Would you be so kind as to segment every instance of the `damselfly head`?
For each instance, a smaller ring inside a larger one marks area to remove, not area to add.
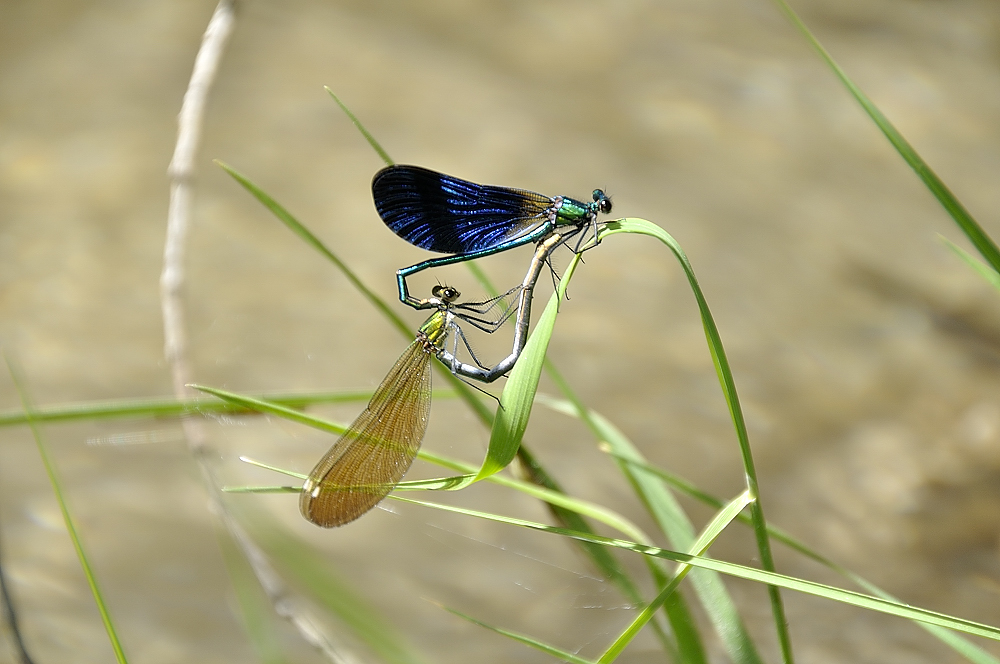
[[[603,190],[599,189],[595,189],[592,194],[594,202],[597,203],[597,208],[600,213],[609,214],[612,209],[612,202],[610,198],[606,196]]]
[[[432,296],[441,300],[445,303],[448,304],[455,302],[462,294],[456,289],[452,287],[438,284],[432,287]]]

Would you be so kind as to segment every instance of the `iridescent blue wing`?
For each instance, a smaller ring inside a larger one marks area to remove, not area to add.
[[[394,165],[383,169],[375,175],[372,184],[373,198],[379,215],[395,234],[421,248],[441,253],[460,254],[489,249],[519,236],[546,221],[553,199],[525,190],[478,184],[416,166]]]

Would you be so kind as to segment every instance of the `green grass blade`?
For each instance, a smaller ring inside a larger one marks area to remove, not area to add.
[[[1000,271],[1000,250],[997,246],[944,183],[876,106],[844,72],[785,0],[774,0],[780,10],[804,36],[828,66],[875,123],[893,146],[938,200],[985,259],[994,269]]]
[[[553,295],[534,331],[529,338],[522,353],[510,374],[500,399],[501,406],[494,420],[487,453],[477,479],[488,477],[507,466],[516,455],[529,421],[542,364],[554,323],[557,301],[557,296]]]
[[[906,604],[760,569],[645,545],[634,542],[574,531],[526,520],[447,505],[414,500],[396,496],[391,497],[396,500],[538,531],[596,543],[666,560],[711,570],[738,578],[787,589],[903,618],[919,621],[1000,642],[1000,628],[912,606]]]
[[[571,278],[579,260],[577,255],[567,268],[558,288],[538,321],[525,349],[513,371],[501,398],[502,407],[495,420],[487,456],[480,473],[480,478],[496,472],[510,462],[516,452],[527,425],[547,347],[554,325],[558,309],[558,302]],[[753,648],[747,646],[749,640],[739,621],[736,621],[739,644],[731,648],[731,652],[739,654],[741,659],[736,660],[753,664],[759,661]],[[703,652],[696,634],[689,627],[693,623],[687,615],[683,621],[673,621],[679,634],[687,632],[691,647],[691,659],[702,661],[704,656],[698,657],[696,653]],[[636,232],[633,227],[611,224],[601,234],[601,238],[618,232]],[[657,229],[662,236],[666,233],[645,221],[646,227],[641,230],[650,235],[648,226]],[[733,632],[732,623],[731,619],[724,624],[727,631]],[[680,249],[674,242],[672,248]]]
[[[544,488],[533,483],[500,475],[493,475],[486,479],[492,483],[512,489],[603,523],[637,541],[649,543],[653,540],[630,520],[615,511],[589,501],[569,496],[565,493]],[[476,472],[476,467],[438,454],[421,450],[420,457],[428,461],[458,471],[463,471],[470,474]]]
[[[509,630],[497,627],[481,621],[450,607],[439,605],[445,610],[467,621],[519,642],[566,662],[573,664],[595,664],[592,661],[525,635]]]
[[[900,601],[877,586],[812,549],[804,543],[778,527],[768,524],[768,533],[774,539],[851,581],[871,594],[886,600]],[[722,500],[698,489],[694,484],[663,469],[652,465],[643,460],[617,454],[609,444],[606,451],[617,459],[659,477],[676,489],[705,504],[720,509],[724,505]],[[918,622],[918,625],[957,651],[967,659],[978,664],[1000,664],[999,660],[957,634],[941,627]],[[751,519],[741,513],[736,519],[747,525],[752,525]],[[557,408],[570,413],[573,405],[566,403]]]
[[[36,423],[49,423],[93,419],[103,419],[129,417],[178,417],[188,415],[219,412],[240,413],[254,413],[255,411],[213,398],[193,399],[153,398],[103,401],[63,404],[51,406],[37,406],[31,415]],[[303,393],[280,393],[252,395],[256,399],[296,409],[319,404],[357,402],[367,402],[373,394],[372,390],[348,391]],[[0,426],[23,425],[29,421],[23,409],[0,411]],[[433,399],[449,399],[457,396],[453,390],[434,390]]]
[[[564,297],[565,291],[580,260],[582,254],[576,254],[565,271],[557,290],[550,298],[545,309],[539,318],[517,362],[511,371],[500,400],[501,406],[494,421],[487,453],[478,480],[493,474],[510,464],[516,454],[529,420],[549,341],[553,332],[560,300]]]
[[[9,358],[5,356],[8,368],[19,395],[38,450],[63,518],[68,533],[98,609],[104,626],[118,662],[123,664],[127,662],[123,647],[118,637],[110,614],[99,588],[95,575],[87,557],[65,500],[54,464],[50,458],[40,430],[33,416],[33,408],[22,375]]]
[[[692,568],[690,565],[680,565],[670,582],[660,592],[652,602],[642,609],[633,621],[599,659],[600,664],[609,664],[615,660],[661,607],[677,590],[681,582]],[[688,552],[694,555],[703,555],[722,532],[740,513],[751,501],[748,490],[731,502],[713,518]]]
[[[964,262],[988,282],[995,288],[1000,289],[1000,272],[993,268],[983,263],[944,236],[939,235],[939,239]]]
[[[691,576],[692,584],[702,605],[731,660],[741,664],[761,664],[761,659],[732,599],[719,575],[705,570],[696,570]],[[674,547],[683,550],[691,550],[695,540],[694,527],[675,498],[656,477],[633,471],[628,465],[622,465],[621,469],[644,505]],[[553,369],[550,374],[563,393],[569,397],[569,401],[558,403],[542,394],[537,397],[539,402],[568,415],[580,418],[589,428],[597,440],[602,441],[618,454],[631,458],[642,459],[641,453],[621,431],[598,413],[585,407],[570,389],[561,375]],[[687,612],[683,615],[669,614],[682,651],[689,651],[691,661],[704,661],[704,648],[700,635],[691,626],[695,623]],[[701,652],[701,660],[694,659]],[[673,609],[668,604],[668,613]]]
[[[191,384],[187,386],[217,397],[223,400],[242,407],[264,413],[268,413],[324,431],[338,435],[345,432],[347,427],[333,423],[321,418],[309,415],[300,411],[243,395],[196,384]]]
[[[373,148],[387,166],[394,163],[391,158],[378,142],[350,110],[328,86],[324,86],[325,89],[364,137],[372,148]]]
[[[389,308],[386,302],[366,286],[354,272],[334,253],[282,206],[242,174],[223,162],[216,159],[216,163],[228,173],[291,230],[308,244],[327,258],[344,274],[355,288],[398,329],[407,337],[412,336],[412,332],[402,318]]]
[[[755,500],[752,505],[753,527],[762,566],[765,570],[773,572],[775,568],[767,533],[766,525],[750,443],[732,372],[715,322],[692,267],[683,250],[673,237],[656,225],[641,219],[622,219],[608,225],[602,235],[608,236],[620,233],[637,233],[656,238],[668,246],[683,268],[699,309],[709,348],[737,437],[748,488]],[[793,658],[785,613],[779,590],[771,586],[768,590],[775,627],[785,663],[791,664]]]

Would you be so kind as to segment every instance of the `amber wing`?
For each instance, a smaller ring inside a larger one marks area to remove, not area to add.
[[[340,526],[355,520],[379,503],[402,478],[414,460],[426,430],[431,398],[430,354],[419,338],[406,349],[374,394],[367,407],[320,461],[310,474],[300,497],[300,511],[306,519],[322,527]]]

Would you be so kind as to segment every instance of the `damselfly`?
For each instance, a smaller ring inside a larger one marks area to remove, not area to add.
[[[602,190],[594,189],[592,202],[582,202],[562,195],[552,198],[526,190],[478,184],[420,167],[407,165],[391,165],[378,172],[373,179],[372,188],[375,205],[380,216],[393,232],[412,244],[428,250],[452,255],[425,261],[396,271],[400,300],[416,308],[426,308],[425,301],[409,296],[406,277],[425,269],[474,259],[542,240],[560,228],[563,241],[589,227],[596,233],[598,213],[611,213],[612,203]]]
[[[417,454],[426,430],[431,400],[431,357],[437,356],[456,373],[487,382],[494,380],[512,367],[524,346],[530,313],[531,293],[547,254],[556,240],[539,246],[523,283],[502,295],[483,302],[455,303],[461,294],[454,288],[438,285],[433,288],[432,297],[419,302],[424,306],[437,309],[420,328],[415,339],[399,358],[373,395],[366,408],[323,457],[309,475],[300,494],[300,511],[306,519],[322,527],[340,526],[355,520],[380,502],[403,477]],[[512,354],[492,368],[483,367],[472,351],[458,322],[466,322],[486,332],[494,332],[515,312],[511,300],[516,293],[519,298],[517,327]],[[456,357],[460,338],[477,364],[472,365],[461,362]],[[455,340],[452,353],[445,350],[445,341],[450,332]]]
[[[418,301],[419,307],[437,309],[420,328],[415,339],[399,358],[373,395],[366,408],[323,457],[309,475],[300,494],[300,511],[307,520],[324,527],[344,525],[356,519],[379,503],[402,478],[414,460],[426,430],[431,398],[430,356],[435,355],[455,374],[491,383],[514,366],[526,342],[534,287],[550,252],[566,239],[559,233],[554,233],[539,243],[522,283],[501,295],[481,302],[457,303],[460,293],[452,287],[437,285],[432,290],[432,298]],[[492,367],[485,367],[475,355],[459,323],[463,322],[489,333],[494,332],[515,313],[511,300],[515,294],[518,300],[512,353]],[[476,364],[463,363],[457,357],[459,339],[463,342]],[[453,338],[452,351],[447,351],[445,344],[449,332]]]

